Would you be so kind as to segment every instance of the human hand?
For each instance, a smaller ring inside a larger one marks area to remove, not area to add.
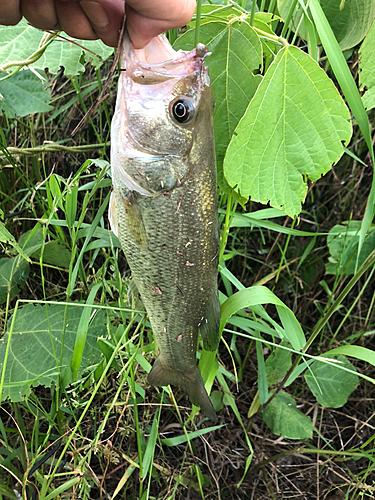
[[[1,0],[0,24],[11,25],[17,24],[23,15],[33,27],[45,30],[62,30],[74,38],[90,40],[101,38],[106,45],[117,47],[125,9],[127,17],[127,28],[135,49],[142,48],[155,36],[169,29],[180,27],[188,23],[193,15],[195,7],[195,0],[128,0],[125,7],[124,0]]]

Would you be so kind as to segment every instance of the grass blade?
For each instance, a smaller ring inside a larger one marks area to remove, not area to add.
[[[84,307],[83,310],[78,328],[76,338],[74,349],[71,362],[72,378],[76,382],[78,373],[82,358],[83,352],[85,346],[87,333],[92,313],[92,307]],[[99,289],[102,285],[102,283],[98,283],[93,286],[90,292],[89,296],[86,302],[86,305],[93,305],[96,294]]]
[[[78,272],[81,261],[82,261],[83,255],[104,213],[109,203],[110,193],[108,193],[104,201],[98,211],[90,227],[84,243],[81,250],[76,263],[73,270],[69,286],[69,290],[68,294],[71,295],[73,292]]]
[[[200,429],[201,430],[194,431],[190,433],[184,434],[180,436],[177,436],[173,438],[169,438],[161,439],[161,442],[166,445],[170,447],[176,446],[182,444],[195,438],[221,428],[225,425],[223,424],[219,425]]]
[[[351,345],[343,345],[345,346],[340,346],[329,351],[323,354],[322,356],[330,355],[332,354],[337,355],[341,354],[343,355],[352,357],[366,362],[370,364],[375,367],[375,353],[374,351],[361,346]]]

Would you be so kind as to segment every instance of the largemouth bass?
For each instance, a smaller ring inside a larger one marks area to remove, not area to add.
[[[206,350],[215,350],[217,346],[220,314],[217,285],[217,272],[219,241],[216,173],[214,149],[213,97],[205,61],[207,49],[202,43],[190,52],[175,52],[164,37],[156,37],[143,50],[133,50],[129,38],[125,34],[122,51],[122,66],[127,69],[121,73],[111,136],[111,162],[113,187],[110,212],[111,225],[123,248],[134,280],[147,311],[160,354],[148,376],[149,384],[156,386],[179,385],[186,391],[190,399],[206,416],[216,422],[217,418],[196,365],[197,336],[200,330]]]

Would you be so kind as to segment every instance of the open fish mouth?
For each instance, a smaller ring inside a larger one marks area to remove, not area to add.
[[[183,78],[192,73],[200,72],[202,77],[207,73],[204,63],[205,59],[210,53],[207,47],[203,44],[198,44],[197,47],[190,51],[175,51],[170,44],[165,36],[162,35],[154,38],[142,49],[133,49],[130,39],[127,33],[124,36],[122,51],[122,62],[125,67],[128,76],[138,83],[146,84],[160,82],[173,78]],[[205,83],[209,84],[209,80]]]

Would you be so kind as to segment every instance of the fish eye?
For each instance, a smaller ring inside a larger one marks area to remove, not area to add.
[[[193,119],[195,111],[194,100],[185,96],[181,97],[181,96],[174,100],[170,104],[170,113],[175,122],[179,124],[187,124]]]

